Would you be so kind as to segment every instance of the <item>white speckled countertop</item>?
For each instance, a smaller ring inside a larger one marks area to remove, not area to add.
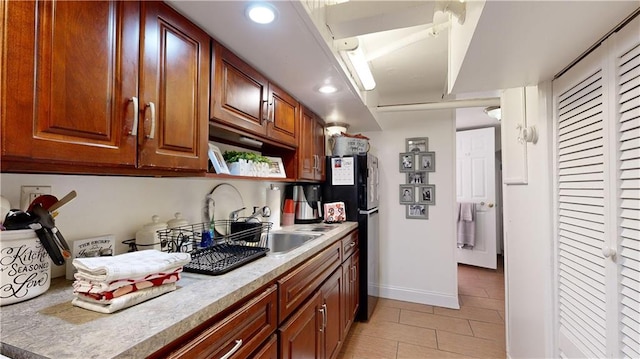
[[[331,225],[336,227],[290,252],[277,255],[269,254],[221,276],[210,276],[184,272],[177,290],[148,301],[112,314],[102,314],[72,306],[71,301],[73,297],[71,282],[61,278],[54,279],[49,290],[45,293],[27,301],[2,307],[0,311],[1,321],[0,333],[1,353],[15,359],[32,358],[142,358],[148,356],[264,285],[280,276],[357,227],[355,222]],[[303,225],[284,227],[281,231],[298,231]]]

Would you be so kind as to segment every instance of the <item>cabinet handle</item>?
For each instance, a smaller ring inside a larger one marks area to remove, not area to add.
[[[322,332],[324,331],[325,323],[325,306],[323,303],[322,308],[319,309],[319,311],[322,315],[322,321],[321,325],[319,329],[320,332]]]
[[[316,170],[317,170],[317,155],[313,155],[314,161],[313,169]]]
[[[327,307],[326,303],[322,305],[324,309],[323,312],[323,328],[326,329],[327,323],[328,310]]]
[[[356,245],[355,241],[353,241],[349,244],[349,248],[350,246],[351,248],[355,246]]]
[[[230,358],[233,354],[239,350],[243,343],[242,339],[237,339],[236,342],[235,346],[228,352],[219,359],[226,359]]]
[[[137,136],[138,127],[139,119],[139,105],[138,98],[134,96],[129,100],[134,103],[133,104],[134,110],[134,119],[131,131],[128,133],[133,136]]]
[[[151,127],[150,134],[146,137],[149,139],[153,139],[155,134],[156,120],[156,110],[155,105],[153,102],[149,102],[148,106],[151,112]]]
[[[353,273],[352,282],[355,282],[357,278],[356,279],[357,275],[357,269],[355,265],[351,267]]]

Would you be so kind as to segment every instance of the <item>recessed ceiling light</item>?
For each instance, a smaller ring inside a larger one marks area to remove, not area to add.
[[[335,93],[337,90],[337,88],[335,86],[327,84],[328,85],[324,85],[318,88],[318,91],[322,93],[327,94]]]
[[[260,24],[268,24],[274,21],[276,16],[276,12],[275,8],[271,5],[267,3],[257,3],[249,6],[246,12],[248,17],[253,21]]]

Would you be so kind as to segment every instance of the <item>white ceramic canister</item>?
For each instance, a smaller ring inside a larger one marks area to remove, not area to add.
[[[135,242],[136,244],[137,250],[142,250],[151,249],[162,250],[161,242],[157,232],[159,230],[167,229],[167,223],[161,222],[159,220],[159,216],[155,215],[152,218],[152,222],[145,224],[142,229],[136,232],[136,238]]]
[[[50,287],[52,262],[33,229],[0,231],[0,306],[20,302],[37,296],[47,291]]]

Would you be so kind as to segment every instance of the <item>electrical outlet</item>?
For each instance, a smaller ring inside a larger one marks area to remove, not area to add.
[[[36,198],[41,195],[47,194],[51,194],[51,186],[26,186],[22,185],[21,188],[21,192],[20,201],[22,210],[26,210],[31,202]]]

